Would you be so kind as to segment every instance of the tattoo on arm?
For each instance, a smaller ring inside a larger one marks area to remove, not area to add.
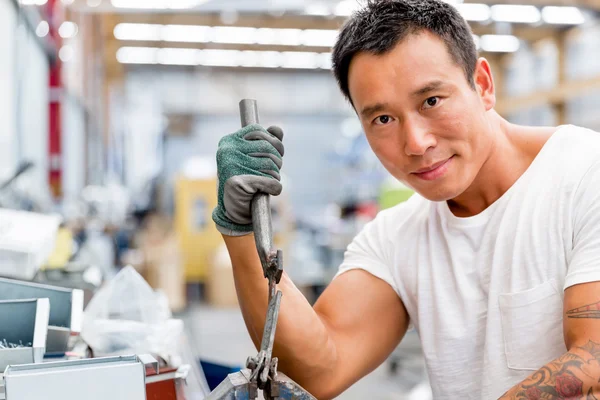
[[[589,341],[586,345],[578,347],[546,365],[534,373],[521,383],[510,390],[499,399],[503,400],[511,400],[574,399],[599,400],[594,394],[598,386],[600,374],[600,344]]]
[[[590,304],[567,311],[566,314],[569,318],[583,318],[600,319],[600,302]]]

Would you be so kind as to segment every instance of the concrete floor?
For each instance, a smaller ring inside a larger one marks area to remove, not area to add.
[[[194,341],[194,347],[202,359],[220,364],[235,366],[241,366],[249,355],[255,355],[256,351],[247,332],[241,313],[238,309],[216,309],[205,306],[197,306],[190,309],[183,317],[189,332]],[[391,373],[391,358],[372,373],[357,383],[337,399],[344,400],[431,400],[431,393],[428,384],[417,336],[414,332],[409,332],[407,336],[394,355],[402,355],[402,360],[396,372]]]

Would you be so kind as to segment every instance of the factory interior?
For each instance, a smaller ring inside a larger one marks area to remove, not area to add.
[[[248,367],[247,359],[258,354],[241,311],[230,255],[211,215],[218,204],[216,152],[221,138],[240,129],[241,100],[254,99],[261,123],[283,127],[286,157],[281,172],[282,194],[270,198],[273,244],[282,251],[284,272],[313,306],[334,278],[354,237],[382,211],[407,201],[415,192],[389,174],[370,147],[357,114],[340,91],[332,71],[332,50],[342,25],[364,2],[349,0],[0,0],[0,213],[0,375],[0,400],[127,399],[206,400],[224,380]],[[511,123],[535,126],[576,125],[600,130],[600,0],[448,0],[470,25],[479,56],[490,61],[498,100],[494,109]],[[397,348],[379,366],[335,398],[343,400],[433,400],[418,333],[410,328]]]

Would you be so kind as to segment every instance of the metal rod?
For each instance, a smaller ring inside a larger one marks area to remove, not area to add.
[[[271,212],[270,211],[270,198],[268,194],[258,193],[254,196],[251,207],[252,209],[252,219],[256,245],[258,253],[263,269],[265,277],[267,277],[267,272],[269,256],[273,248]],[[258,109],[256,100],[248,99],[244,99],[239,103],[242,127],[259,123]]]

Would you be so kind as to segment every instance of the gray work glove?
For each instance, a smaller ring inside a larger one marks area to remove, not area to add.
[[[284,151],[283,140],[283,131],[278,127],[271,127],[266,130],[261,125],[250,125],[232,134],[223,137],[219,143],[217,154],[218,180],[218,204],[213,213],[213,219],[218,229],[222,234],[230,236],[242,236],[252,232],[251,202],[256,192],[262,192],[274,196],[280,195],[282,189],[280,173]]]

